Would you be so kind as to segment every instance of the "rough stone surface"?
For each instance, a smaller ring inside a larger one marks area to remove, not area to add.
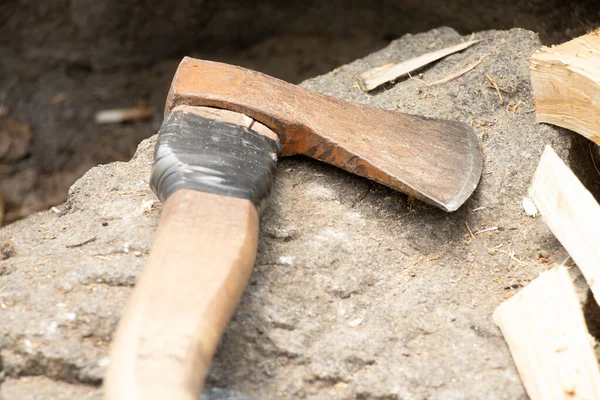
[[[527,398],[504,341],[491,319],[493,308],[555,262],[561,262],[568,256],[540,219],[528,218],[520,205],[545,144],[550,144],[586,182],[591,182],[588,148],[577,134],[535,123],[527,59],[541,44],[534,33],[519,29],[476,33],[480,43],[424,69],[422,79],[405,79],[365,95],[354,83],[354,77],[372,66],[399,61],[466,39],[445,28],[399,39],[381,51],[303,83],[305,87],[348,100],[409,113],[465,121],[475,127],[484,149],[484,171],[478,190],[457,213],[448,214],[417,202],[411,203],[405,195],[301,156],[280,161],[271,205],[263,217],[259,253],[249,285],[220,346],[208,377],[208,386],[238,391],[256,398],[406,399]],[[105,165],[92,169],[72,187],[61,213],[41,212],[0,230],[0,238],[11,257],[0,262],[0,351],[4,399],[28,398],[10,395],[34,386],[37,394],[50,398],[59,387],[84,399],[90,386],[100,385],[107,364],[108,343],[150,248],[161,210],[158,202],[148,211],[148,202],[156,199],[147,186],[155,137],[142,142],[131,162]],[[441,85],[427,87],[422,81],[433,82],[485,56],[483,62],[468,74]],[[489,84],[486,73],[502,88],[503,104]],[[32,374],[45,378],[29,381]]]
[[[46,377],[24,377],[19,379],[9,378],[4,381],[0,389],[0,399],[7,399],[32,400],[71,400],[73,399],[90,400],[99,395],[100,389],[91,386],[71,384],[50,379]]]

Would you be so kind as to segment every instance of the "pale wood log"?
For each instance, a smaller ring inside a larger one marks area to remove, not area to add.
[[[565,248],[580,269],[592,291],[597,302],[600,302],[600,207],[593,196],[584,186],[553,150],[550,146],[546,146],[529,190],[529,197],[533,200],[544,220],[552,232]]]
[[[551,270],[544,272],[519,293],[505,301],[496,309],[493,315],[494,322],[499,326],[510,349],[514,361],[529,397],[533,400],[551,399],[588,400],[600,398],[600,372],[593,348],[593,339],[588,332],[581,307],[572,282],[565,267],[556,267]]]
[[[557,46],[545,47],[533,54],[530,60],[531,79],[537,118],[538,122],[544,122],[567,128],[580,134],[600,145],[600,29]]]

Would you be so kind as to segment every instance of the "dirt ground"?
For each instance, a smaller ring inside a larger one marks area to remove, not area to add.
[[[302,83],[304,87],[344,99],[396,111],[470,122],[483,143],[484,169],[479,188],[459,211],[449,214],[417,202],[411,203],[405,195],[301,156],[280,160],[271,205],[262,219],[259,253],[250,283],[222,341],[208,377],[209,398],[233,399],[248,396],[258,399],[523,399],[527,398],[503,338],[490,317],[495,307],[553,264],[567,260],[567,254],[541,220],[528,217],[520,205],[545,144],[551,144],[595,194],[600,193],[587,142],[577,134],[535,122],[527,59],[541,45],[535,33],[520,29],[475,33],[480,43],[424,69],[416,79],[404,79],[365,95],[354,82],[356,75],[372,67],[413,57],[467,39],[447,27],[404,37],[377,52]],[[73,398],[99,399],[110,339],[150,248],[161,208],[147,185],[155,138],[142,141],[133,160],[94,167],[71,187],[68,200],[55,210],[35,214],[1,229],[4,259],[0,265],[0,355],[3,379],[0,394],[4,399]],[[485,56],[482,64],[462,77],[437,86],[425,86],[464,67]],[[485,75],[491,76],[502,90],[502,102]],[[142,205],[154,200],[151,210]]]

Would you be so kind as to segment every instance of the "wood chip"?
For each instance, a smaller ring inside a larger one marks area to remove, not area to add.
[[[397,64],[386,65],[373,68],[359,75],[358,79],[358,83],[361,89],[365,92],[372,90],[387,82],[391,81],[425,66],[449,55],[463,50],[480,41],[478,40],[472,40],[432,52],[424,54],[418,57],[407,60]]]
[[[68,98],[68,94],[65,92],[61,92],[54,96],[51,101],[51,104],[57,104],[61,103],[67,99]]]
[[[527,197],[523,197],[522,201],[522,205],[525,212],[529,217],[536,218],[539,214],[538,210],[535,204],[531,199]]]
[[[134,107],[128,108],[105,110],[97,112],[95,116],[95,120],[96,124],[111,124],[143,120],[148,119],[152,117],[152,109],[146,105],[140,105]]]
[[[592,291],[597,302],[600,302],[600,247],[597,242],[600,237],[600,207],[593,196],[559,157],[550,146],[546,146],[529,189],[529,196],[534,202],[542,217],[552,232],[564,247],[580,269]]]
[[[142,202],[141,206],[141,210],[146,213],[151,211],[153,210],[155,205],[158,201],[156,200],[150,199],[152,200],[149,200]]]
[[[493,320],[501,329],[528,395],[532,400],[551,399],[600,399],[600,372],[593,348],[593,340],[589,334],[575,289],[567,270],[563,267],[556,267],[551,270],[544,272],[524,289],[498,306],[493,315]]]
[[[353,320],[349,322],[348,321],[348,326],[352,327],[356,327],[362,323],[362,318],[358,318]]]

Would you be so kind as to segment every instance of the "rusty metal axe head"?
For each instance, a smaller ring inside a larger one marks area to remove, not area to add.
[[[482,170],[482,156],[479,140],[470,126],[460,122],[420,117],[344,101],[303,88],[254,71],[230,65],[185,57],[182,61],[174,77],[167,100],[165,115],[169,114],[174,107],[181,105],[213,107],[241,113],[265,125],[276,133],[281,144],[280,156],[302,154],[330,164],[398,190],[447,211],[454,211],[466,201],[477,186]]]

